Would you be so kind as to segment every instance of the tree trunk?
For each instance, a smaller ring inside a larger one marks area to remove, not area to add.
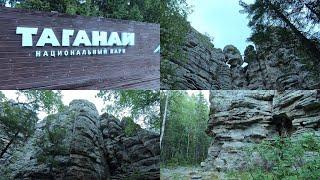
[[[162,145],[164,133],[165,129],[166,119],[167,110],[168,102],[169,91],[168,94],[166,96],[165,104],[165,108],[163,118],[161,130],[160,141],[160,149],[162,149]]]
[[[271,2],[267,2],[267,4],[266,5],[277,14],[278,17],[288,25],[293,32],[300,40],[306,48],[310,53],[313,56],[317,59],[320,60],[320,52],[316,44],[307,38],[296,28],[294,24],[292,24],[288,18],[273,4]]]
[[[9,142],[1,152],[0,157],[1,159],[3,156],[6,152],[10,146],[14,141],[17,137],[19,133],[19,131],[17,131],[14,136],[15,137],[11,138]]]
[[[190,135],[188,131],[187,140],[187,159],[189,162],[189,151],[190,139]]]
[[[49,172],[50,180],[54,180],[55,178],[53,172],[53,167],[52,162],[50,163]],[[53,157],[53,159],[54,159],[54,158]]]

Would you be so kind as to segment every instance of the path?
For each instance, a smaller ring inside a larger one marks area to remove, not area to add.
[[[203,171],[200,167],[175,167],[171,168],[161,168],[161,180],[219,180],[224,179],[222,174],[218,172],[207,172]]]

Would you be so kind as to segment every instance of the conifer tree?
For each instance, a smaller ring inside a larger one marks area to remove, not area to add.
[[[319,9],[318,5],[316,5],[314,1],[305,1],[295,0],[291,1],[281,0],[257,0],[252,4],[248,4],[240,0],[240,5],[244,8],[243,12],[248,14],[250,18],[249,26],[253,29],[255,33],[263,31],[270,27],[281,27],[290,29],[290,30],[300,42],[303,47],[307,50],[310,56],[314,59],[319,60],[320,58],[320,50],[319,46],[320,38],[318,27],[319,27],[319,16],[318,18]]]

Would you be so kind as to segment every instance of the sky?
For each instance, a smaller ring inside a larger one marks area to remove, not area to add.
[[[100,115],[101,113],[102,115],[102,108],[106,106],[101,98],[95,98],[96,94],[100,91],[96,90],[63,90],[62,92],[61,90],[62,96],[62,101],[64,105],[69,105],[70,102],[75,99],[85,99],[95,104]],[[16,90],[4,90],[2,91],[8,99],[16,100],[17,97]],[[44,112],[39,112],[38,115],[39,119],[43,120],[42,119],[48,115]],[[22,97],[22,98],[18,100],[22,102],[26,100]]]
[[[238,48],[242,54],[249,43],[247,40],[251,33],[251,29],[247,25],[249,21],[246,14],[240,14],[239,12],[242,8],[239,4],[239,0],[187,0],[187,3],[192,6],[193,13],[189,15],[188,20],[195,29],[202,33],[207,33],[214,38],[213,44],[217,48],[223,49],[226,45],[232,44]],[[254,2],[254,0],[245,0],[245,2],[250,3]]]
[[[100,115],[103,113],[103,109],[107,104],[111,104],[112,102],[105,104],[104,105],[104,101],[100,98],[95,98],[96,94],[100,91],[96,90],[63,90],[61,91],[62,97],[62,101],[64,105],[69,105],[70,102],[75,99],[85,99],[95,104]],[[3,94],[9,99],[16,100],[17,97],[16,90],[2,90]],[[205,98],[209,105],[209,91],[207,90],[202,90],[201,92],[203,93]],[[42,119],[48,115],[45,112],[41,111],[38,114],[39,119],[43,120]],[[199,93],[201,91],[192,90],[187,90],[188,94],[190,95]],[[20,102],[25,102],[27,98],[21,97],[19,99]]]
[[[189,96],[199,94],[201,91],[202,93],[204,96],[204,97],[208,103],[208,106],[210,104],[209,101],[209,97],[210,91],[208,90],[187,90],[188,95],[191,95]]]

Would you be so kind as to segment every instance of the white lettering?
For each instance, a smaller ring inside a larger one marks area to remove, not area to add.
[[[28,46],[33,46],[33,44],[32,35],[33,35],[37,34],[38,28],[34,28],[22,27],[17,27],[16,30],[16,34],[21,34],[22,36],[22,45],[23,47]]]
[[[79,32],[78,32],[76,37],[73,43],[73,46],[80,46],[80,44],[84,44],[86,46],[91,46],[91,43],[88,37],[86,32],[84,31],[86,30],[79,30]]]
[[[51,51],[50,54],[51,57],[55,57],[55,51]]]
[[[59,50],[57,54],[57,56],[62,56],[63,53],[62,50]]]
[[[60,46],[60,44],[55,35],[52,29],[50,28],[44,28],[44,29],[36,45],[37,46],[44,46],[46,44],[51,44],[53,46]]]
[[[54,47],[59,46],[67,47],[72,45],[73,46],[78,47],[82,45],[85,46],[131,46],[135,45],[135,33],[121,32],[121,39],[118,32],[111,32],[109,38],[108,35],[109,33],[105,31],[91,31],[92,39],[89,39],[88,35],[85,30],[79,30],[77,33],[75,38],[72,43],[71,40],[75,33],[75,30],[71,29],[62,29],[62,34],[61,41],[58,40],[56,35],[52,28],[44,28],[41,34],[39,39],[37,41],[36,46],[39,47],[50,45]],[[22,47],[29,46],[33,46],[33,35],[36,35],[38,31],[38,28],[20,27],[16,27],[16,34],[22,34]],[[117,51],[113,52],[117,54]],[[59,57],[59,51],[58,54]],[[91,55],[91,50],[90,53]]]
[[[41,51],[36,51],[36,57],[40,57],[41,55]]]
[[[48,56],[48,52],[46,51],[44,51],[43,56]]]
[[[70,36],[73,36],[74,32],[74,30],[69,30],[63,29],[62,34],[62,46],[70,46]]]
[[[108,42],[108,45],[110,46],[117,45],[115,46],[120,46],[122,45],[121,41],[117,32],[111,32]]]
[[[65,56],[68,56],[69,52],[68,50],[65,50],[64,53]]]
[[[109,45],[107,43],[107,32],[102,31],[98,32],[100,31],[92,31],[92,46],[105,46]]]
[[[109,49],[107,48],[103,48],[101,49],[93,49],[75,50],[58,50],[42,51],[44,52],[39,51],[35,51],[36,55],[34,56],[38,57],[45,56],[43,57],[49,56],[53,57],[60,56],[71,56],[78,55],[76,56],[86,55],[90,56],[91,55],[98,55],[117,54],[123,54],[127,51],[126,50],[125,48],[113,48]]]
[[[127,46],[129,45],[131,46],[135,45],[135,34],[133,33],[121,33],[121,37],[122,43],[123,46]]]

